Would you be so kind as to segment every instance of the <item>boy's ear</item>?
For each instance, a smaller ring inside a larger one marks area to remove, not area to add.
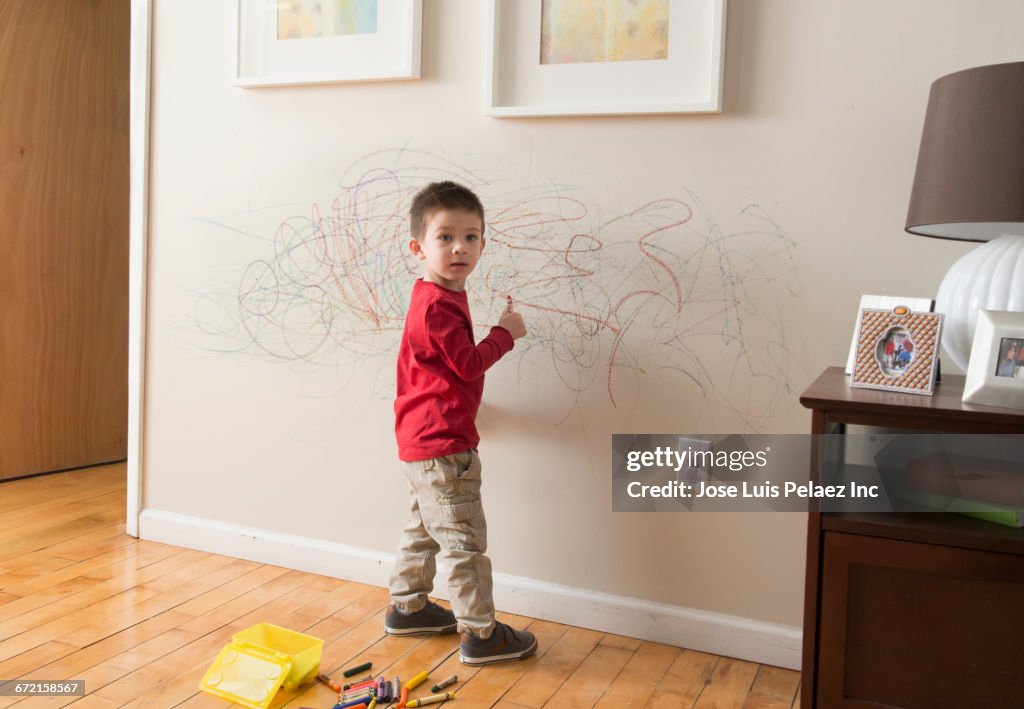
[[[424,255],[422,251],[422,247],[420,243],[416,238],[412,238],[409,243],[409,247],[411,252],[420,258],[424,258]]]

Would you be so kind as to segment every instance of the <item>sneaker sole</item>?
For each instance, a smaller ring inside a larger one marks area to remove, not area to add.
[[[465,656],[460,653],[460,660],[463,664],[473,666],[483,665],[501,662],[512,661],[528,658],[536,652],[538,645],[535,639],[532,646],[528,649],[524,651],[502,655],[490,656],[482,658],[474,658]]]
[[[397,636],[427,634],[437,635],[444,634],[452,634],[456,632],[457,624],[453,624],[449,626],[437,627],[403,628],[393,628],[385,626],[385,632],[389,635]]]

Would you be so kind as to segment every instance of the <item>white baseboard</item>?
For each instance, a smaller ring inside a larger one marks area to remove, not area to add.
[[[800,628],[647,601],[503,574],[494,574],[494,600],[499,610],[586,628],[797,670],[800,666],[802,634]],[[386,586],[395,555],[378,551],[145,508],[139,518],[140,538],[378,586]],[[446,598],[444,584],[438,583],[434,596]]]

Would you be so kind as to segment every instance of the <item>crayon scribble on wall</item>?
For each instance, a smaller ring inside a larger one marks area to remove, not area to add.
[[[650,200],[597,220],[581,192],[565,185],[519,186],[486,177],[433,154],[405,149],[374,153],[355,162],[342,177],[339,195],[326,207],[316,205],[280,223],[262,258],[234,268],[221,287],[198,298],[194,325],[203,337],[196,344],[210,351],[247,353],[305,368],[348,367],[364,372],[378,362],[377,379],[393,387],[394,361],[413,280],[421,275],[421,263],[409,254],[407,213],[414,193],[430,181],[452,179],[476,189],[488,211],[484,257],[469,282],[471,304],[479,331],[495,323],[510,292],[531,331],[510,354],[521,380],[531,382],[538,397],[561,391],[570,412],[583,392],[599,389],[613,407],[636,406],[637,385],[645,379],[660,386],[696,388],[702,398],[739,414],[753,431],[789,390],[789,377],[795,361],[787,346],[787,317],[799,292],[793,259],[794,242],[755,204],[739,209],[726,230],[689,194]]]

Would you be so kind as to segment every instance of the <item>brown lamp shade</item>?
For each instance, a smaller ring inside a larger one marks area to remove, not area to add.
[[[987,241],[1003,234],[1024,234],[1024,61],[968,69],[941,77],[932,83],[906,223],[906,231],[921,235],[971,241]]]

